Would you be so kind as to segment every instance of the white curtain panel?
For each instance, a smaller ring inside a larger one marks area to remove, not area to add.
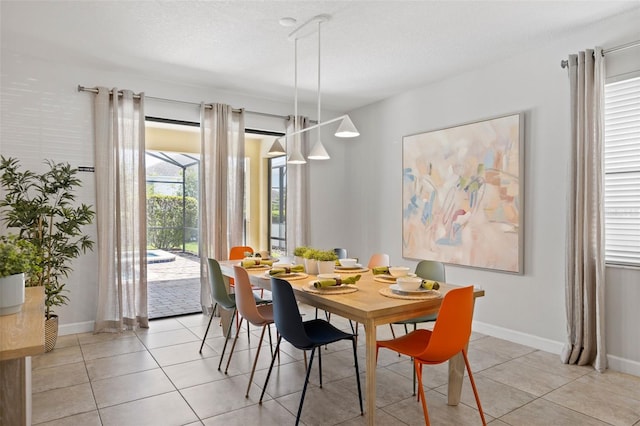
[[[597,48],[569,56],[569,67],[571,114],[571,153],[570,180],[567,225],[566,270],[566,307],[568,340],[561,354],[563,362],[571,364],[592,365],[600,372],[607,368],[604,319],[604,290],[605,286],[603,188],[603,127],[604,62],[601,49]]]
[[[203,103],[201,107],[201,147],[199,212],[201,288],[201,304],[205,313],[211,305],[211,293],[208,279],[207,258],[213,258],[219,260],[226,260],[231,246],[242,245],[244,188],[244,159],[245,155],[244,140],[244,112],[234,112],[232,106],[214,103],[210,109]]]
[[[299,246],[307,246],[310,240],[309,237],[309,171],[310,165],[308,159],[307,164],[299,165],[291,164],[287,164],[286,234],[287,248],[287,252],[289,256],[293,256],[294,249]],[[298,139],[294,136],[287,139],[286,144],[287,157],[293,152],[298,149],[306,159],[309,149],[309,132],[303,132]],[[298,124],[295,128],[300,129],[308,127],[309,123],[307,117],[298,116]],[[287,133],[294,132],[294,117],[291,115],[287,129]]]
[[[95,144],[96,218],[98,237],[98,306],[95,324],[95,332],[115,332],[138,327],[148,327],[147,301],[146,202],[144,123],[144,94],[135,99],[132,91],[100,87],[95,98]]]

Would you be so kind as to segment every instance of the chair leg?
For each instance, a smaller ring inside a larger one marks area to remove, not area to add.
[[[430,426],[430,424],[428,412],[424,390],[422,383],[422,364],[419,365],[419,361],[414,359],[414,369],[416,370],[419,387],[419,394],[418,398],[421,400],[422,404],[423,412],[425,420],[425,425]]]
[[[233,321],[230,321],[228,328],[227,333],[225,337],[225,342],[223,346],[223,351],[221,355],[218,367],[219,372],[221,370],[221,366],[226,349],[229,340],[229,336],[231,332],[232,324],[233,326]],[[232,317],[235,315],[237,308],[234,308],[234,312],[232,313]]]
[[[211,314],[209,322],[204,335],[203,338],[202,343],[200,348],[199,353],[202,353],[202,351],[205,341],[207,335],[209,330],[214,316],[215,310],[217,306],[217,303],[216,303],[213,308]]]
[[[278,338],[275,352],[273,356],[272,355],[272,360],[264,383],[259,401],[259,404],[262,404],[262,402],[266,389],[269,380],[275,361],[276,357],[279,352],[280,345],[282,338],[281,336],[278,336]]]
[[[321,355],[321,351],[319,348],[318,352],[318,356],[319,372],[319,386],[322,390],[322,364]],[[326,349],[326,344],[325,347]]]
[[[416,366],[417,365],[413,364],[413,396],[416,396]],[[420,400],[419,396],[418,399],[419,400]]]
[[[469,376],[470,381],[474,394],[477,405],[481,418],[483,426],[486,426],[486,422],[483,411],[480,401],[479,396],[473,376],[471,370],[470,366],[465,349],[463,349],[462,352],[465,363]]]
[[[250,324],[248,320],[247,323],[247,327],[248,339],[249,347],[250,345]]]
[[[360,380],[356,346],[355,337],[351,339],[352,341],[353,350],[355,366],[358,391],[361,414],[362,415],[364,414],[363,409],[362,393]],[[377,359],[377,353],[376,355],[376,361]]]
[[[270,324],[267,325],[268,329],[268,333],[270,348],[270,352],[273,357],[274,352],[273,349],[272,337],[271,333]]]
[[[413,366],[413,396],[416,396],[416,368],[414,363]],[[413,331],[416,331],[416,328],[418,328],[418,326],[414,321],[413,326]],[[405,330],[407,329],[407,325],[405,323],[404,328],[405,326]]]
[[[313,358],[317,347],[312,348],[312,349],[309,361],[309,365],[307,369],[306,375],[300,402],[299,406],[295,425],[298,426],[300,419],[302,409],[305,396],[311,370]],[[320,349],[318,352],[320,353]]]
[[[257,364],[258,359],[266,328],[270,325],[266,324],[264,325],[263,326],[262,331],[259,343],[256,353],[249,380],[245,397],[249,399],[249,392],[252,382]]]
[[[392,338],[394,339],[396,338],[395,333],[393,327],[391,323],[389,323],[389,326],[392,334]]]
[[[236,333],[233,342],[230,352],[229,356],[224,373],[227,374],[230,363],[237,341],[239,334],[240,333]],[[239,324],[241,327],[242,322],[244,319],[242,316],[240,319],[240,324]]]

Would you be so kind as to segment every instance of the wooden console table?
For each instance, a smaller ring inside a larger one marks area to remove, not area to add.
[[[31,425],[31,356],[44,353],[44,287],[30,287],[25,289],[25,303],[20,312],[9,315],[0,316],[0,425]]]

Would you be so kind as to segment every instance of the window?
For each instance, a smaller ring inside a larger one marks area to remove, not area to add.
[[[606,264],[640,266],[640,76],[605,84],[605,97],[604,166],[605,254]]]
[[[270,196],[269,202],[270,210],[269,231],[270,245],[271,252],[284,255],[287,251],[286,242],[286,156],[282,156],[273,158],[269,160],[270,174],[269,190]]]

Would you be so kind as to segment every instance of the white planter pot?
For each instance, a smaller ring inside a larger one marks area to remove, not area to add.
[[[317,275],[318,273],[318,261],[314,259],[308,259],[304,258],[305,271],[306,273],[312,275]]]
[[[7,315],[16,313],[20,311],[25,300],[25,286],[24,275],[23,273],[0,278],[0,315]]]
[[[318,261],[318,273],[321,274],[329,274],[334,273],[335,269],[335,261]]]
[[[305,259],[301,256],[294,256],[294,263],[298,265],[304,265],[304,261]]]

